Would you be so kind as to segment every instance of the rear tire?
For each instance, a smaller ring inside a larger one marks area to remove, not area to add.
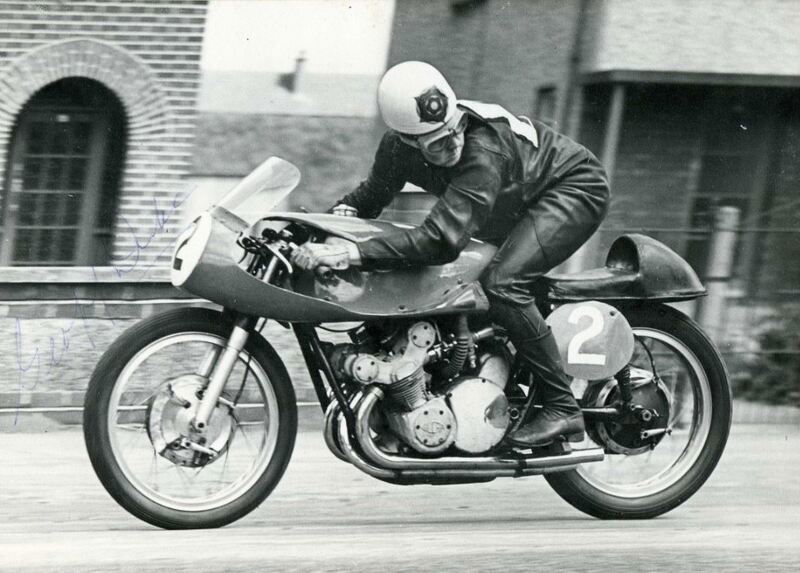
[[[255,415],[263,414],[264,422],[248,422],[232,415],[229,455],[233,443],[249,445],[248,428],[266,426],[264,442],[255,446],[254,460],[261,456],[259,463],[245,461],[246,470],[221,494],[203,499],[201,492],[196,499],[178,493],[164,494],[158,485],[152,486],[146,471],[134,472],[135,464],[167,467],[165,471],[185,471],[160,455],[152,437],[152,423],[148,423],[154,409],[149,405],[146,413],[126,414],[121,402],[122,390],[114,390],[118,384],[125,385],[126,367],[144,353],[168,340],[186,339],[193,345],[192,336],[218,346],[227,342],[233,326],[223,314],[205,309],[180,309],[151,317],[133,326],[115,341],[102,357],[92,375],[86,394],[83,425],[85,442],[92,465],[103,486],[120,505],[135,516],[156,526],[168,529],[212,528],[229,524],[255,509],[271,492],[282,477],[293,451],[297,429],[296,399],[287,371],[274,349],[259,335],[251,334],[240,356],[245,372],[259,372],[254,392],[264,398],[264,408],[256,408]],[[128,435],[139,440],[137,444],[145,444],[126,460],[118,443],[128,440]],[[164,382],[154,376],[152,396],[163,393]],[[213,461],[215,471],[228,471],[228,459],[224,458],[225,467],[221,468],[222,461]],[[196,466],[186,472],[196,471],[195,480],[207,466]],[[233,460],[247,460],[247,454]],[[123,431],[125,440],[115,436]]]
[[[688,355],[683,358],[687,364],[698,364],[702,370],[694,382],[692,403],[699,402],[701,407],[707,402],[710,406],[710,421],[703,421],[702,415],[692,415],[692,430],[697,440],[676,459],[674,471],[680,472],[669,480],[656,475],[651,481],[656,485],[641,484],[619,487],[612,484],[604,485],[600,479],[592,477],[588,466],[567,472],[545,475],[547,481],[564,500],[585,513],[603,519],[642,519],[655,517],[671,510],[689,499],[706,481],[716,466],[726,445],[731,423],[732,398],[726,368],[715,345],[696,323],[672,307],[659,305],[621,309],[637,337],[649,335],[667,341],[675,341],[676,347],[688,349]],[[663,489],[652,491],[659,485],[658,478],[664,483]],[[699,431],[698,427],[701,423],[707,430]],[[695,457],[691,465],[686,461]]]

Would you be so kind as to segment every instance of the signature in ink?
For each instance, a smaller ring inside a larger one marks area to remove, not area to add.
[[[85,322],[85,317],[76,293],[75,305],[76,315],[66,327],[60,327],[60,339],[59,343],[54,336],[49,336],[49,356],[45,356],[38,345],[33,348],[32,354],[29,358],[23,357],[24,340],[22,319],[17,318],[15,322],[15,356],[18,375],[18,382],[17,387],[19,395],[24,391],[24,384],[26,376],[31,372],[35,373],[35,379],[29,390],[33,390],[39,385],[42,369],[42,361],[46,363],[48,371],[60,365],[67,354],[70,346],[70,333],[77,324],[83,325],[85,334],[92,348],[96,348],[93,338]],[[16,425],[20,409],[16,410],[14,424]]]
[[[34,381],[29,390],[35,389],[39,383],[43,365],[48,371],[62,364],[70,349],[70,341],[76,326],[81,325],[92,349],[97,348],[88,326],[84,310],[77,292],[73,290],[75,314],[67,325],[59,328],[60,333],[49,337],[49,349],[44,351],[37,345],[28,350],[22,321],[17,317],[15,327],[16,365],[18,376],[18,393],[23,393],[26,378],[35,375]],[[196,190],[195,188],[175,197],[166,208],[162,208],[157,199],[153,197],[154,218],[152,230],[146,235],[141,237],[125,217],[119,218],[133,237],[134,245],[130,252],[118,258],[111,266],[120,279],[138,268],[144,271],[139,280],[146,276],[146,271],[153,267],[164,252],[173,247],[170,243],[155,253],[148,253],[148,264],[142,267],[143,253],[148,250],[152,251],[151,245],[158,235],[170,233],[168,226],[171,219]],[[96,268],[92,267],[93,277],[98,280]],[[131,261],[127,266],[119,266],[119,262]]]
[[[196,188],[175,197],[166,209],[162,208],[156,197],[152,197],[154,220],[152,231],[144,237],[140,237],[133,226],[124,216],[120,216],[120,221],[125,227],[125,232],[132,236],[134,243],[133,248],[126,254],[117,258],[117,262],[133,261],[127,266],[111,265],[119,278],[126,275],[139,267],[142,253],[147,250],[158,235],[168,233],[168,225],[172,216],[177,212],[196,190]],[[170,245],[159,251],[153,259],[155,259],[172,246]],[[153,267],[154,261],[150,262],[149,267]]]

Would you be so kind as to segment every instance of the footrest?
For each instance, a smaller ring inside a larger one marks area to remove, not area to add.
[[[566,441],[572,443],[579,443],[585,440],[585,432],[576,432],[578,433],[571,434],[565,437]]]

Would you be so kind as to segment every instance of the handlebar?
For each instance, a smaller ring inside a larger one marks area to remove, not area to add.
[[[278,254],[280,258],[285,258],[286,264],[291,259],[292,253],[298,249],[299,245],[292,241],[293,237],[291,233],[284,230],[277,232],[271,229],[262,230],[262,239],[246,236],[240,237],[238,242],[246,251],[257,254],[266,255],[269,250],[274,256]],[[314,269],[315,276],[321,280],[331,280],[334,276],[334,271],[331,267],[325,266],[319,266]],[[274,243],[281,245],[276,247]]]

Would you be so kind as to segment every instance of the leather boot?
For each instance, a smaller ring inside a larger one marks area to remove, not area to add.
[[[537,393],[542,396],[542,408],[537,410],[531,407],[530,401],[534,393],[532,387],[526,414],[526,421],[506,438],[507,442],[519,447],[536,447],[548,445],[555,439],[564,436],[571,440],[581,439],[585,428],[582,412],[572,394],[570,386],[571,379],[564,373],[554,336],[549,330],[537,339],[529,339],[517,349],[517,356],[532,374]]]
[[[534,301],[524,304],[518,304],[490,295],[490,318],[505,328],[516,350],[517,359],[522,367],[532,375],[533,383],[526,407],[526,418],[519,427],[506,437],[507,442],[520,447],[529,447],[547,445],[558,437],[581,433],[585,430],[581,411],[572,394],[570,386],[571,381],[564,371],[555,339]],[[537,411],[531,407],[534,395],[541,396],[543,407]]]

